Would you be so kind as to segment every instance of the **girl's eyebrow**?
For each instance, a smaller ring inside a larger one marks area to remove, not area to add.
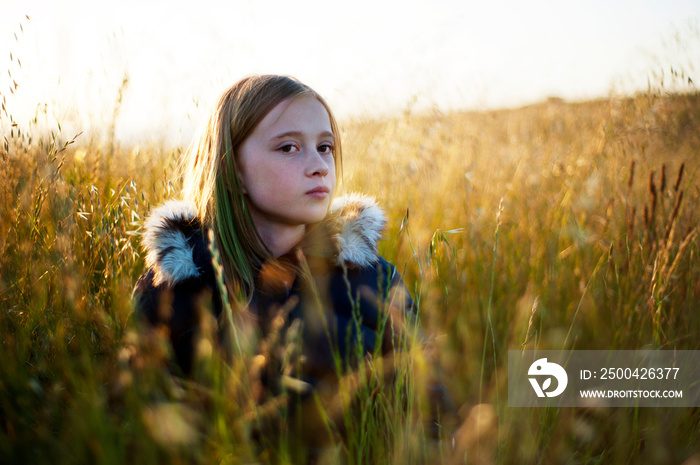
[[[290,137],[303,137],[304,133],[301,131],[287,131],[273,137],[270,139],[273,141]],[[334,139],[333,133],[328,131],[324,131],[319,134],[319,137],[325,138],[329,138]]]

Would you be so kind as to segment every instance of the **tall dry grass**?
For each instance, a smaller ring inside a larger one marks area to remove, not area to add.
[[[616,409],[589,411],[580,409],[530,410],[506,408],[506,358],[508,349],[697,349],[700,326],[700,269],[698,265],[698,162],[700,101],[697,94],[671,96],[651,92],[631,98],[569,104],[554,100],[521,109],[479,113],[409,115],[395,120],[357,124],[348,131],[350,184],[381,197],[394,218],[383,253],[405,267],[405,274],[421,304],[421,321],[439,340],[440,366],[463,411],[464,422],[457,436],[458,448],[475,463],[675,463],[699,449],[698,412],[645,409]]]
[[[343,457],[351,463],[679,463],[700,451],[700,413],[695,409],[508,409],[506,359],[508,349],[700,349],[699,183],[700,99],[697,93],[670,95],[650,91],[632,98],[570,103],[554,100],[515,110],[401,115],[387,120],[346,122],[345,190],[374,194],[387,211],[389,222],[380,253],[398,266],[418,305],[421,324],[433,343],[433,354],[415,353],[401,361],[395,396],[382,394],[381,363],[371,364],[344,381],[357,396],[342,394],[322,406],[320,429],[335,421],[347,431],[334,446],[317,453],[329,463]],[[17,123],[6,111],[0,118],[4,140],[0,152],[0,362],[0,455],[5,463],[240,463],[253,460],[287,462],[299,459],[292,427],[285,424],[284,398],[254,393],[261,360],[255,347],[228,366],[202,344],[202,371],[192,383],[172,378],[164,368],[168,348],[161,334],[143,332],[133,323],[130,293],[144,266],[138,244],[141,222],[151,207],[178,193],[177,182],[169,182],[180,153],[156,147],[130,149],[111,139],[103,142],[38,128],[37,120]],[[426,406],[420,375],[432,356],[461,411],[454,443],[429,441],[419,419]],[[359,418],[344,410],[334,419],[330,408],[354,403],[359,402]]]

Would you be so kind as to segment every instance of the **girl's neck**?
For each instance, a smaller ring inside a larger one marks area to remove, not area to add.
[[[256,224],[257,228],[263,242],[267,247],[275,258],[277,258],[290,252],[296,245],[300,243],[305,233],[305,225],[285,225],[278,223],[271,224]]]

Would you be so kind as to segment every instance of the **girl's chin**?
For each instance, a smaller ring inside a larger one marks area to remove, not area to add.
[[[302,214],[280,218],[282,223],[290,225],[306,225],[315,224],[320,222],[324,220],[328,213],[327,209],[322,209],[324,210],[320,211],[312,212],[306,212]]]

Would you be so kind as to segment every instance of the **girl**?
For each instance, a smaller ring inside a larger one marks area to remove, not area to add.
[[[220,322],[228,295],[239,313],[252,316],[264,338],[277,330],[283,338],[291,328],[300,328],[301,354],[293,376],[304,386],[316,388],[355,366],[364,355],[392,353],[401,335],[404,316],[412,315],[412,300],[394,266],[377,254],[377,244],[385,221],[381,210],[371,199],[358,195],[333,199],[342,163],[341,139],[334,116],[323,98],[307,86],[285,75],[248,76],[223,93],[202,135],[183,163],[184,201],[171,201],[152,212],[146,224],[143,239],[148,269],[135,288],[136,307],[151,325],[167,328],[179,371],[186,376],[192,373],[195,341],[204,321],[200,308],[209,307]],[[210,245],[212,238],[219,252],[226,293],[220,293]],[[283,325],[279,324],[280,309],[287,309]]]

